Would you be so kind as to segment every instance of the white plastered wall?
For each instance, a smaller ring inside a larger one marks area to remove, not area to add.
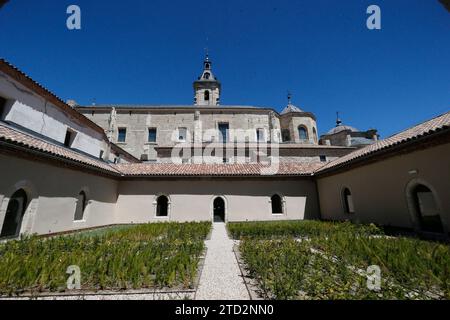
[[[118,182],[101,176],[59,167],[52,165],[23,159],[0,154],[0,162],[2,170],[0,182],[0,227],[3,223],[9,199],[17,190],[22,189],[27,193],[29,203],[26,210],[22,224],[21,232],[29,234],[48,234],[112,224],[116,221],[115,213]],[[74,217],[78,195],[82,189],[86,193],[89,201],[85,212],[83,221],[75,222]]]
[[[89,154],[95,157],[99,157],[101,149],[107,153],[107,143],[101,133],[83,124],[40,96],[25,87],[5,74],[0,71],[0,95],[8,100],[2,116],[5,121],[13,123],[54,140],[60,143],[64,143],[66,134],[68,127],[77,133],[71,147]]]
[[[322,218],[333,220],[351,220],[366,223],[374,222],[380,224],[417,229],[417,219],[412,214],[409,204],[408,191],[414,183],[423,183],[432,190],[441,213],[441,219],[448,233],[450,228],[450,143],[437,146],[390,158],[362,166],[326,177],[318,178],[317,182]],[[345,214],[341,194],[344,187],[349,188],[352,194],[355,210],[355,214]]]
[[[212,203],[217,196],[223,197],[226,204],[226,221],[279,220],[296,220],[317,218],[319,211],[315,184],[313,180],[306,178],[300,178],[296,180],[256,179],[194,179],[172,180],[133,180],[120,182],[117,209],[118,223],[137,223],[161,221],[211,221],[213,212]],[[156,217],[156,200],[159,195],[169,196],[169,216],[165,218]],[[270,199],[275,193],[283,197],[285,206],[283,215],[272,215]]]

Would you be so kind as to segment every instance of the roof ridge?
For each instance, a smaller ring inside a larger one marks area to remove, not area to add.
[[[383,139],[384,140],[391,138],[392,138],[398,135],[406,132],[417,127],[425,124],[442,117],[448,114],[450,115],[450,111],[448,111],[441,114],[434,116],[434,117],[415,124],[415,125],[410,126],[403,130],[393,134]]]

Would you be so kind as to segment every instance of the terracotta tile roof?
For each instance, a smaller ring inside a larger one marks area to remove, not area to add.
[[[0,140],[34,150],[43,152],[51,155],[70,160],[115,174],[121,174],[125,176],[145,176],[149,177],[154,176],[228,176],[260,176],[266,167],[262,164],[157,164],[139,163],[110,165],[102,161],[87,156],[70,149],[52,143],[10,126],[4,123],[0,122]],[[324,165],[321,163],[280,163],[276,176],[307,176],[312,175],[314,171]]]
[[[12,127],[4,123],[0,122],[0,141],[3,141],[28,148],[32,150],[40,151],[51,155],[70,160],[102,170],[117,174],[117,171],[105,162],[95,159],[72,150],[52,143],[43,139],[36,137]]]
[[[261,164],[148,164],[142,163],[140,164],[119,164],[114,166],[117,170],[128,176],[165,176],[169,177],[184,176],[223,176],[227,177],[234,176],[259,176],[264,175],[263,170],[268,167]],[[277,171],[273,176],[308,176],[312,175],[314,171],[323,165],[323,163],[313,162],[311,163],[280,163]]]
[[[358,160],[368,157],[397,146],[437,132],[446,129],[450,129],[450,112],[448,112],[439,116],[401,132],[383,140],[381,140],[373,144],[357,150],[345,156],[339,158],[329,163],[316,171],[321,172],[344,166]]]

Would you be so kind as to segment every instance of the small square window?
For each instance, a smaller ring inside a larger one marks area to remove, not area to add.
[[[320,161],[322,162],[326,162],[327,161],[327,157],[325,155],[321,155],[320,157]]]
[[[148,131],[148,142],[152,143],[156,143],[157,135],[157,129],[155,128],[149,128]]]
[[[0,119],[4,119],[2,118],[3,116],[3,114],[7,101],[5,98],[1,97],[0,98]]]
[[[73,131],[69,129],[67,129],[64,142],[64,146],[68,148],[70,148],[72,146],[73,142],[75,139],[76,132]]]
[[[116,140],[120,143],[124,143],[126,141],[127,129],[125,128],[119,128],[118,131],[118,140]]]

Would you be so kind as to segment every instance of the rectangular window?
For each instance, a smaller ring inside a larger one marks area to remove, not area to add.
[[[327,157],[325,155],[321,155],[320,157],[320,161],[322,162],[326,162],[327,161]]]
[[[264,129],[257,129],[257,142],[265,142],[264,139]]]
[[[125,143],[126,139],[127,129],[125,128],[119,128],[118,131],[118,140],[116,140],[120,143]]]
[[[152,143],[156,143],[157,133],[157,129],[155,128],[149,128],[148,131],[148,142]]]
[[[183,128],[178,128],[178,141],[182,142],[186,142],[187,140],[187,128],[185,128],[181,127]]]
[[[282,138],[283,142],[287,142],[291,141],[290,132],[288,129],[283,129],[282,132]]]
[[[3,118],[3,115],[7,100],[5,98],[1,97],[0,98],[0,120],[4,119]]]
[[[229,124],[227,123],[219,123],[218,127],[219,131],[219,141],[222,142],[228,142],[229,140],[228,131],[229,133]]]
[[[64,144],[65,147],[70,148],[72,146],[76,133],[73,131],[69,129],[67,129],[65,137]]]
[[[104,152],[103,150],[100,150],[99,159],[103,160]]]

